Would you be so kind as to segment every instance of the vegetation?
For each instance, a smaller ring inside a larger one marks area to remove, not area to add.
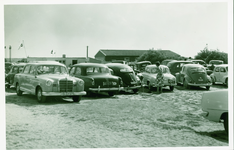
[[[228,62],[228,54],[223,52],[221,52],[217,49],[218,50],[208,50],[206,47],[205,49],[200,51],[195,57],[195,59],[199,59],[203,60],[207,63],[209,63],[210,60],[220,60],[224,61],[225,64],[229,63]]]

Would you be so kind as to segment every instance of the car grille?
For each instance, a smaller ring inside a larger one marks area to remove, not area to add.
[[[73,81],[65,80],[60,80],[59,82],[60,88],[60,92],[72,92],[73,86]]]

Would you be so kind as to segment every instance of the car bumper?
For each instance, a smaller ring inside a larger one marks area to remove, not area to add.
[[[138,89],[142,87],[140,85],[138,86],[125,87],[122,89],[127,90]]]
[[[212,84],[213,83],[200,84],[188,83],[188,85],[193,86],[211,86]]]
[[[43,92],[41,93],[45,96],[75,96],[86,95],[86,92],[84,91],[80,92]]]
[[[119,87],[105,88],[101,88],[100,86],[97,88],[89,88],[89,91],[101,92],[104,91],[120,91],[124,89],[123,87]]]
[[[176,84],[172,84],[169,83],[165,84],[163,85],[165,86],[176,86]]]

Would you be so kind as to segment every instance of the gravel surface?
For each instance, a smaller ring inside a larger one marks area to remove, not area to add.
[[[104,94],[98,94],[91,97],[83,97],[80,103],[73,103],[70,98],[66,100],[55,97],[49,98],[46,103],[38,103],[35,96],[26,93],[21,96],[16,96],[14,87],[5,91],[6,98],[6,149],[44,149],[99,148],[137,148],[184,147],[201,147],[203,148],[217,146],[222,146],[222,149],[227,148],[229,142],[228,137],[224,130],[222,123],[211,122],[205,119],[201,115],[202,111],[200,105],[202,94],[207,91],[203,88],[194,88],[187,90],[180,86],[177,86],[172,93],[168,89],[164,89],[162,94],[150,93],[145,87],[137,94],[121,93],[113,97],[109,97]],[[223,85],[213,85],[209,90],[217,90],[225,88]]]

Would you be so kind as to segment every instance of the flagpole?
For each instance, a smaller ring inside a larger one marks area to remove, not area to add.
[[[24,39],[23,42],[22,41],[25,52],[26,57],[27,59],[26,47],[25,49]]]

